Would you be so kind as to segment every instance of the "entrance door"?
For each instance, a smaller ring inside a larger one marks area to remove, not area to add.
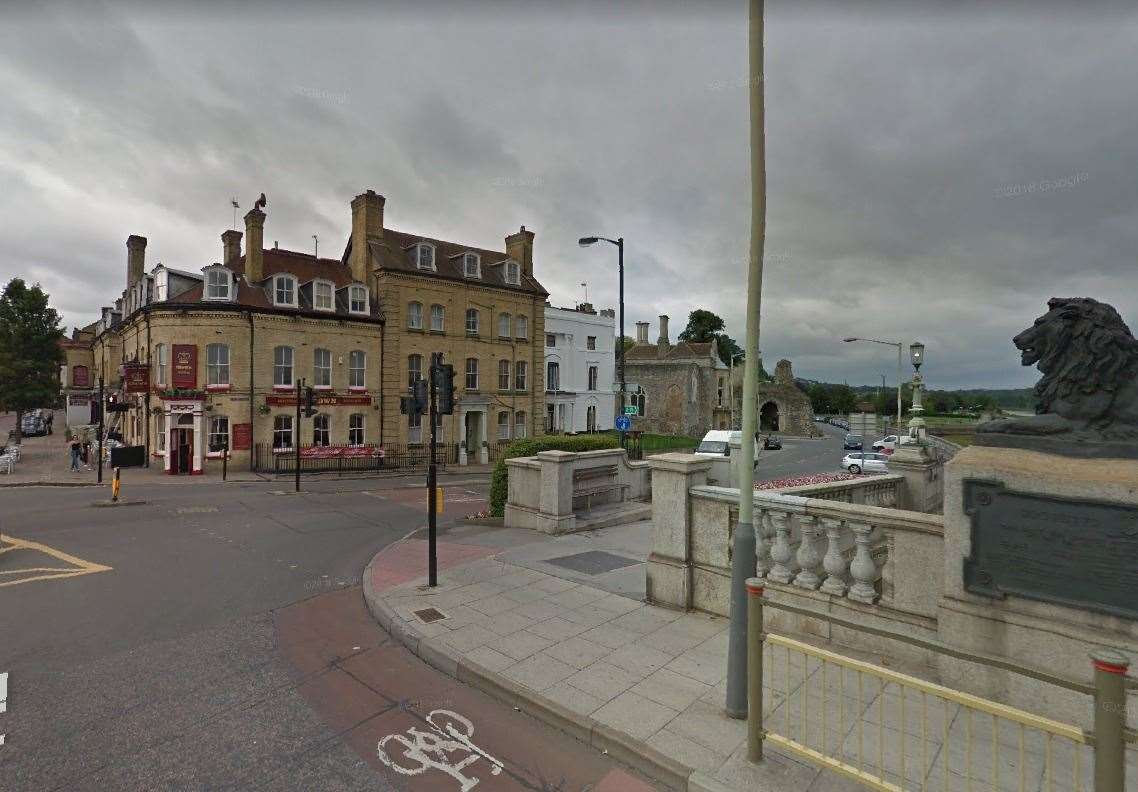
[[[192,455],[193,429],[176,428],[171,430],[170,444],[171,454],[171,472],[177,474],[190,474],[192,470],[193,453]]]
[[[475,453],[480,449],[483,438],[481,428],[482,412],[468,412],[465,419],[466,423],[465,440],[468,453]]]

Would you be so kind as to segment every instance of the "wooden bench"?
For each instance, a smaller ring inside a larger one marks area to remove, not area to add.
[[[622,484],[617,481],[617,465],[609,465],[575,470],[572,475],[573,489],[572,498],[584,497],[586,501],[586,508],[591,512],[591,500],[593,496],[615,491],[620,493],[623,501],[623,490],[629,488],[629,484]]]

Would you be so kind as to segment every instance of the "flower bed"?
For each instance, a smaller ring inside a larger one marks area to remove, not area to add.
[[[761,482],[756,482],[754,486],[756,490],[782,489],[792,487],[822,484],[861,478],[861,475],[844,472],[816,474],[770,480]]]

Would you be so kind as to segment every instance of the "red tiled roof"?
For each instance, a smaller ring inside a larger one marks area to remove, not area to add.
[[[274,248],[263,250],[263,261],[262,270],[264,280],[277,273],[288,273],[296,276],[301,284],[311,281],[318,278],[332,281],[338,289],[354,282],[349,267],[337,259],[322,258],[316,259],[313,255],[284,249]],[[245,256],[243,255],[230,267],[235,273],[245,275]]]
[[[680,342],[670,348],[662,359],[658,354],[658,348],[656,344],[638,344],[626,350],[625,358],[630,361],[641,360],[648,361],[660,359],[668,360],[702,358],[710,358],[712,354],[712,342]]]

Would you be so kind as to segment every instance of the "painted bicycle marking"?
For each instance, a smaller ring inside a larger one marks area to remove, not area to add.
[[[378,742],[378,756],[384,765],[403,775],[416,776],[433,769],[448,774],[459,783],[460,792],[467,792],[477,786],[481,779],[465,775],[463,771],[480,759],[486,759],[492,776],[500,775],[504,764],[470,741],[474,731],[473,723],[463,716],[450,710],[438,709],[430,712],[426,718],[430,730],[411,727],[406,732],[387,735]],[[394,757],[388,754],[388,745],[395,751],[397,746],[402,748],[402,753]],[[452,762],[449,755],[456,752],[463,754],[461,761]],[[400,760],[406,760],[406,764],[400,764]]]
[[[8,672],[0,672],[0,714],[6,713],[7,709]],[[4,746],[6,736],[4,733],[0,733],[0,747]]]

